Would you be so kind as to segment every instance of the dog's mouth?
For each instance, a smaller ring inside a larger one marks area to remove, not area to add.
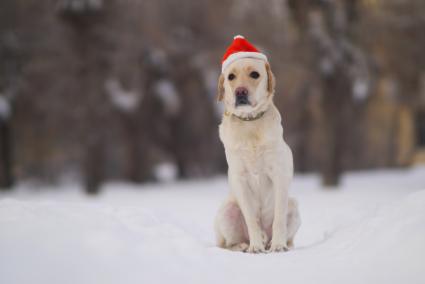
[[[235,107],[244,106],[246,106],[251,105],[250,100],[249,102],[248,96],[237,96],[236,99],[235,103]]]

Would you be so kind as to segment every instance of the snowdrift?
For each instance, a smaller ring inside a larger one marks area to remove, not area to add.
[[[76,186],[64,186],[57,188],[38,189],[28,185],[22,185],[13,192],[0,195],[0,283],[10,284],[21,283],[206,283],[425,283],[425,168],[417,168],[407,171],[381,171],[346,175],[339,189],[322,189],[316,176],[297,176],[290,191],[299,201],[303,223],[295,241],[295,249],[289,252],[257,255],[226,251],[215,247],[213,228],[214,215],[227,190],[227,185],[224,177],[209,180],[138,186],[115,183],[109,183],[99,197],[85,197]]]

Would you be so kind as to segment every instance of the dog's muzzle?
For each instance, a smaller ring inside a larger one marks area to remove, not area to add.
[[[236,107],[242,105],[250,105],[250,103],[248,99],[248,89],[247,89],[244,87],[238,87],[235,91],[236,100],[235,101],[235,105]]]

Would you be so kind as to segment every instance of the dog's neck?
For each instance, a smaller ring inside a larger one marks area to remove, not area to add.
[[[272,102],[266,109],[260,112],[265,112],[261,116],[254,120],[246,121],[239,118],[230,112],[226,112],[224,113],[222,122],[220,126],[220,136],[224,144],[228,147],[240,147],[244,148],[247,144],[250,148],[253,145],[263,145],[270,143],[274,143],[275,139],[270,139],[270,137],[281,137],[280,132],[282,132],[281,119],[280,114]],[[259,116],[256,112],[255,116]]]
[[[260,119],[266,112],[267,111],[263,111],[253,116],[250,116],[242,117],[235,114],[232,114],[232,116],[233,116],[239,119],[239,120],[246,121],[254,121]]]
[[[242,115],[227,111],[226,109],[223,115],[229,117],[233,117],[240,121],[244,122],[248,122],[257,121],[264,117],[265,114],[270,110],[272,102],[270,104],[264,105],[258,110],[252,113],[246,115]]]

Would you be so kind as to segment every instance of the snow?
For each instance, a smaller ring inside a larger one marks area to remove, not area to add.
[[[165,79],[161,79],[156,82],[154,88],[156,94],[159,98],[163,104],[165,109],[165,112],[170,115],[175,115],[180,111],[181,105],[180,99],[175,86],[171,81]]]
[[[213,103],[215,117],[221,120],[221,118],[224,112],[224,104],[217,101],[217,83],[219,79],[219,74],[217,74],[217,69],[212,67],[207,67],[209,68],[203,68],[203,78],[207,88],[208,92],[208,94]],[[199,64],[203,64],[205,60],[201,60]]]
[[[167,182],[175,181],[177,179],[178,175],[178,169],[176,164],[169,162],[164,162],[159,164],[154,167],[154,175],[156,179],[157,180],[164,183]]]
[[[0,119],[5,120],[6,120],[10,117],[11,113],[11,108],[9,100],[6,97],[6,96],[0,94]]]
[[[333,73],[335,68],[334,63],[327,57],[323,57],[320,61],[319,67],[322,74],[328,75]]]
[[[284,253],[262,254],[255,255],[228,251],[215,247],[213,229],[214,216],[227,191],[227,184],[224,177],[202,180],[158,184],[134,185],[114,182],[106,185],[99,197],[87,197],[72,185],[43,188],[24,183],[11,193],[0,193],[0,283],[238,283],[425,283],[425,167],[406,170],[393,170],[352,173],[346,175],[340,188],[322,189],[317,175],[296,176],[290,193],[298,199],[303,222],[296,239],[294,250]]]
[[[105,88],[110,99],[113,105],[118,109],[122,111],[130,113],[136,110],[142,98],[141,94],[135,91],[129,91],[125,90],[119,80],[115,79],[110,79],[105,82]]]
[[[83,12],[87,10],[97,11],[103,8],[103,0],[60,0],[58,3],[60,9],[66,10],[66,9],[77,12]]]
[[[356,101],[363,101],[367,98],[369,90],[369,86],[367,81],[363,79],[357,78],[354,80],[353,87],[353,96]]]

